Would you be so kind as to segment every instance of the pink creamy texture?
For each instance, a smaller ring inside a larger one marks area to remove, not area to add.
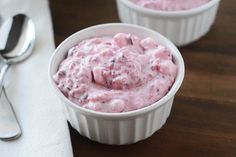
[[[186,10],[198,7],[205,4],[209,2],[211,0],[129,0],[132,2],[142,7],[143,7],[156,10],[169,11],[175,11]]]
[[[164,96],[171,87],[175,79],[177,72],[177,67],[173,62],[170,50],[158,44],[151,38],[141,39],[134,35],[130,34],[119,33],[112,37],[99,37],[83,40],[69,50],[67,55],[60,65],[57,72],[54,76],[54,80],[62,92],[68,99],[82,107],[96,111],[105,112],[123,112],[135,110],[152,104]]]

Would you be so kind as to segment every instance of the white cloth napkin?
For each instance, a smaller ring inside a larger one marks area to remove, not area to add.
[[[36,27],[36,44],[32,55],[25,61],[11,67],[6,77],[6,90],[11,101],[21,126],[23,134],[18,140],[7,142],[0,141],[0,156],[3,157],[72,157],[72,150],[68,127],[66,120],[63,114],[60,102],[54,93],[53,93],[48,80],[47,71],[50,57],[55,49],[53,37],[52,24],[47,0],[0,0],[0,16],[5,20],[9,17],[17,13],[25,13],[31,17]]]

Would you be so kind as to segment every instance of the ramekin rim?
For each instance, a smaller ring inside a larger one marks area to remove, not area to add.
[[[60,98],[68,105],[69,103],[70,107],[72,107],[87,115],[89,115],[93,117],[114,118],[124,118],[131,117],[142,114],[147,113],[160,107],[165,104],[168,100],[175,96],[176,93],[180,87],[183,81],[185,72],[185,68],[184,61],[181,54],[174,44],[169,40],[165,37],[159,33],[147,28],[140,26],[132,24],[120,23],[106,23],[104,24],[100,24],[88,27],[84,29],[78,31],[74,33],[68,37],[63,41],[60,44],[55,50],[50,59],[49,64],[48,73],[49,81],[53,89]],[[175,81],[171,88],[166,95],[156,102],[148,106],[135,110],[126,112],[116,113],[110,113],[94,111],[89,109],[84,108],[76,104],[71,101],[65,96],[62,93],[58,88],[53,80],[52,75],[52,67],[55,55],[60,52],[61,47],[66,43],[73,37],[86,31],[90,31],[93,29],[100,27],[106,27],[110,26],[110,27],[114,26],[131,27],[135,27],[139,29],[143,29],[146,31],[153,32],[151,33],[157,34],[162,38],[167,41],[170,49],[175,52],[176,59],[178,59],[180,63],[178,69],[178,73]]]
[[[135,4],[131,2],[129,1],[131,0],[118,0],[116,1],[121,1],[129,7],[137,11],[145,14],[154,15],[164,16],[171,17],[176,17],[189,16],[191,15],[200,13],[215,5],[221,1],[222,0],[211,0],[207,3],[198,7],[186,10],[174,11],[164,11],[151,9],[142,7]]]

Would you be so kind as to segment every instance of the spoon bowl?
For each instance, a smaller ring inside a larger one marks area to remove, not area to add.
[[[15,30],[11,31],[16,33],[11,33],[10,31],[9,35],[7,45],[6,43],[6,49],[0,51],[2,60],[5,62],[9,64],[16,63],[24,60],[29,57],[32,53],[32,51],[35,41],[35,30],[34,25],[31,19],[25,15],[24,14],[20,14],[13,17],[13,18],[8,21],[10,21],[15,19],[16,21],[15,23],[13,20],[12,25],[12,29],[16,29]],[[19,37],[16,43],[15,41],[11,46],[7,46],[11,44],[8,44],[8,43],[13,41],[10,39],[12,38],[16,38],[16,36],[20,36]],[[17,34],[21,33],[20,34],[20,35]]]

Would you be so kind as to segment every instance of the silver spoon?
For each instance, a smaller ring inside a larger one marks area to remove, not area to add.
[[[4,64],[1,70],[0,77],[0,94],[1,98],[5,96],[5,101],[0,103],[0,139],[5,140],[11,140],[16,138],[20,136],[21,134],[21,130],[15,115],[8,98],[6,95],[5,91],[3,91],[3,84],[5,76],[5,75],[11,64],[17,63],[22,61],[29,57],[32,52],[33,47],[35,42],[35,28],[33,23],[31,19],[25,15],[21,14],[17,15],[19,22],[15,23],[15,27],[14,25],[13,27],[18,30],[15,31],[20,31],[19,39],[15,44],[15,45],[0,51],[1,55],[0,58],[4,63]],[[12,38],[15,38],[13,34]],[[6,40],[10,42],[12,40]],[[3,26],[4,28],[4,23]],[[1,124],[6,124],[4,125]]]

